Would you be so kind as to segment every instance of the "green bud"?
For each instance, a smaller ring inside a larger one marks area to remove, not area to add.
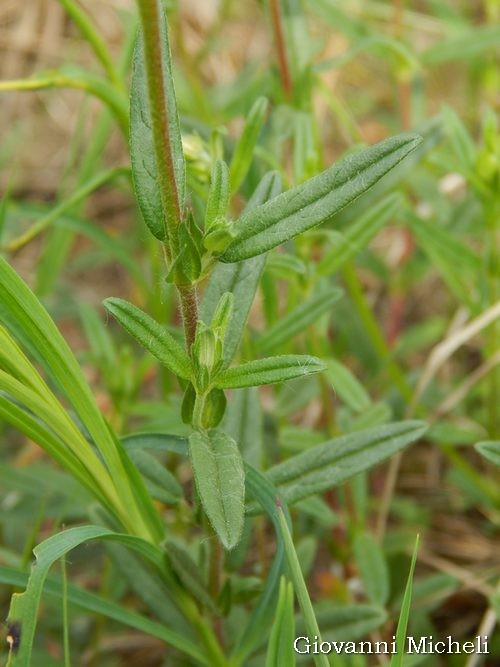
[[[206,207],[205,220],[205,233],[207,233],[219,225],[221,221],[225,221],[226,216],[229,203],[230,190],[229,177],[229,171],[225,162],[221,160],[216,160],[213,166],[209,193]]]
[[[217,223],[213,225],[209,232],[204,236],[203,243],[205,249],[214,254],[221,254],[229,245],[232,241],[234,237],[232,229],[228,222],[224,219],[220,219]]]
[[[214,389],[206,396],[201,417],[202,427],[207,429],[210,428],[215,428],[220,422],[224,415],[227,403],[226,397],[223,391],[219,389]]]
[[[223,341],[228,326],[232,316],[234,304],[234,298],[233,294],[229,292],[225,292],[221,296],[212,319],[211,327],[219,338]]]
[[[185,391],[182,403],[181,409],[181,413],[182,421],[187,424],[191,424],[192,423],[194,407],[196,398],[196,394],[193,384],[189,383]]]
[[[184,154],[188,168],[193,176],[201,183],[206,183],[209,181],[212,164],[212,159],[208,150],[208,146],[200,136],[195,134],[182,135],[182,145]]]

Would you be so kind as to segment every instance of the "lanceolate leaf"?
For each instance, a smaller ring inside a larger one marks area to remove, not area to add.
[[[148,91],[148,85],[145,67],[143,38],[140,34],[136,48],[131,86],[130,111],[130,149],[135,192],[144,221],[154,236],[163,241],[167,237],[166,217],[169,211],[164,211],[160,193],[161,189],[155,152]],[[168,110],[168,121],[171,149],[174,161],[174,170],[179,202],[182,210],[185,198],[185,165],[174,89],[172,81],[171,62],[167,23],[163,12],[161,12],[162,20],[159,26],[162,44],[162,66],[164,77],[164,88],[166,95],[166,106]]]
[[[280,195],[273,200],[244,213],[234,224],[235,239],[221,256],[222,261],[234,262],[261,254],[294,237],[328,220],[371,187],[415,149],[422,140],[420,136],[406,133],[385,140],[361,152],[348,156],[321,174]]]
[[[487,460],[496,465],[500,467],[500,441],[486,441],[475,444],[476,450],[480,452]]]
[[[271,468],[266,472],[266,476],[278,489],[287,502],[291,503],[335,486],[355,475],[374,466],[420,438],[428,427],[424,422],[414,420],[388,424],[342,436],[316,446]]]
[[[190,454],[196,485],[202,504],[209,519],[225,548],[230,549],[238,544],[243,528],[245,485],[245,477],[242,458],[235,441],[221,431],[211,430],[206,433],[196,432],[191,435],[189,439]]]
[[[253,361],[225,370],[217,376],[215,383],[219,388],[239,388],[272,384],[323,371],[327,367],[318,358],[306,355],[282,355]]]
[[[234,310],[224,340],[224,360],[227,366],[236,353],[239,343],[260,279],[266,259],[265,255],[234,264],[227,264],[219,263],[212,274],[200,310],[200,318],[205,322],[210,322],[221,297],[224,292],[231,292],[234,297]],[[270,172],[262,179],[248,203],[245,210],[249,210],[277,196],[281,190],[281,181],[279,175],[275,172]]]
[[[269,351],[277,347],[297,334],[316,321],[320,316],[328,311],[331,307],[342,295],[342,291],[338,288],[332,288],[314,296],[306,302],[300,305],[283,317],[260,337],[257,342],[259,349]]]
[[[192,372],[191,362],[186,352],[167,330],[152,318],[139,308],[120,298],[109,298],[104,301],[104,306],[117,320],[124,328],[132,336],[147,350],[163,364],[179,377],[186,379],[190,379]]]

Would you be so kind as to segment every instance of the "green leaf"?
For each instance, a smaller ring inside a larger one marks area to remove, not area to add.
[[[184,379],[190,379],[193,373],[191,362],[186,352],[167,330],[143,311],[129,302],[119,298],[108,298],[103,302],[105,307],[132,337],[136,339],[142,346],[175,374]]]
[[[136,450],[147,449],[155,451],[165,451],[175,453],[184,456],[188,456],[188,444],[187,439],[181,436],[154,432],[139,432],[122,437],[121,441],[125,449],[129,452]]]
[[[354,553],[367,596],[370,601],[383,607],[388,602],[390,591],[390,580],[388,568],[383,552],[380,546],[373,536],[367,532],[358,534],[354,541]]]
[[[128,609],[121,605],[73,585],[69,584],[67,588],[67,594],[68,602],[87,612],[111,619],[129,627],[161,640],[168,644],[177,648],[205,665],[210,665],[209,659],[203,655],[190,640],[168,628],[165,623],[159,623]],[[28,575],[8,567],[0,567],[0,583],[25,589],[29,580]],[[59,599],[63,598],[63,588],[61,582],[49,575],[46,580],[43,589],[43,593]]]
[[[484,441],[476,444],[475,449],[490,462],[500,467],[500,441]]]
[[[346,366],[338,361],[330,359],[326,361],[326,375],[334,390],[349,407],[356,412],[361,413],[367,410],[371,405],[371,401],[369,396],[363,386]]]
[[[89,435],[102,455],[114,485],[113,491],[119,500],[111,510],[119,512],[121,519],[133,534],[161,539],[163,529],[158,515],[137,470],[131,464],[123,449],[101,414],[81,369],[69,347],[45,309],[33,293],[3,258],[0,258],[0,317],[26,347],[31,352],[71,403]]]
[[[55,561],[62,557],[69,551],[84,542],[94,539],[108,539],[117,541],[138,552],[157,568],[162,569],[163,565],[163,555],[161,550],[142,539],[128,535],[120,534],[98,526],[86,526],[69,529],[49,538],[37,546],[34,550],[36,564],[32,569],[25,593],[13,595],[9,611],[8,620],[9,624],[18,623],[22,630],[19,650],[12,655],[12,667],[27,667],[30,663],[32,647],[36,625],[38,609],[44,584],[50,568]]]
[[[232,549],[239,541],[243,528],[245,485],[245,476],[241,456],[235,441],[221,431],[211,430],[206,433],[196,432],[189,437],[189,450],[197,489],[204,509],[215,531],[226,549]]]
[[[396,633],[396,641],[397,653],[391,657],[390,667],[402,667],[405,653],[404,647],[406,642],[406,634],[409,618],[412,594],[414,569],[416,564],[419,540],[419,536],[417,536],[411,563],[401,610]]]
[[[205,233],[209,231],[218,222],[225,219],[228,210],[230,194],[229,179],[229,171],[226,163],[222,160],[216,160],[213,165],[211,176],[210,188],[206,207],[205,218]]]
[[[167,216],[170,212],[164,210],[162,199],[152,125],[146,70],[145,65],[143,36],[140,34],[135,51],[130,96],[130,147],[133,179],[136,196],[144,221],[153,235],[160,240],[165,240],[167,236]],[[167,22],[162,8],[161,13],[162,18],[159,28],[161,39],[163,80],[168,112],[168,125],[172,154],[174,158],[174,170],[178,197],[182,214],[185,198],[185,163],[172,74]]]
[[[296,661],[296,654],[294,650],[295,629],[294,610],[294,595],[292,582],[287,582],[283,576],[280,581],[280,589],[277,607],[273,625],[271,632],[267,650],[265,667],[281,667],[285,665],[288,667],[295,667]]]
[[[157,458],[144,451],[133,450],[129,453],[131,459],[137,467],[144,478],[147,489],[152,497],[161,502],[168,504],[177,504],[182,499],[183,495],[182,488],[172,473],[159,462]]]
[[[280,505],[278,505],[278,515],[280,524],[280,528],[284,543],[285,552],[292,580],[303,617],[304,623],[308,638],[316,637],[321,644],[321,637],[319,627],[304,579],[289,529],[284,515]],[[329,661],[325,654],[314,654],[314,662],[317,667],[329,667]]]
[[[270,351],[278,347],[288,340],[299,333],[303,332],[307,327],[317,321],[319,317],[330,310],[332,305],[344,294],[340,288],[329,288],[328,290],[314,296],[285,315],[266,331],[257,341],[258,348],[266,351]]]
[[[421,143],[422,139],[418,135],[402,134],[383,141],[367,149],[346,157],[321,174],[280,195],[273,200],[244,213],[234,224],[235,239],[221,256],[224,262],[235,262],[261,254],[302,233],[328,220],[366,191],[399,163]]]
[[[228,405],[222,428],[228,434],[237,442],[244,459],[259,470],[261,467],[261,462],[263,442],[263,415],[259,399],[258,390],[254,388],[247,388],[233,393],[232,398]]]
[[[209,609],[212,613],[219,614],[218,610],[207,589],[203,580],[199,565],[195,563],[187,549],[182,544],[177,541],[167,540],[164,545],[173,570],[177,575],[185,588],[203,605]]]
[[[330,275],[335,272],[367,246],[370,241],[384,225],[390,221],[401,207],[404,198],[398,193],[393,193],[371,208],[352,224],[348,226],[347,231],[339,236],[339,241],[333,244],[332,248],[327,252],[318,265],[318,271],[320,275]]]
[[[268,106],[268,100],[260,96],[254,103],[246,119],[242,133],[235,147],[230,166],[230,175],[231,191],[236,192],[243,181],[251,165],[252,160],[254,156],[255,147],[264,121]]]
[[[323,371],[327,367],[318,358],[306,355],[283,355],[252,361],[223,371],[216,377],[215,384],[221,388],[239,388],[279,383],[295,378]]]
[[[284,551],[283,538],[281,533],[276,505],[277,492],[271,483],[251,465],[245,464],[246,480],[246,487],[248,494],[258,502],[273,524],[276,535],[276,543],[275,555],[267,577],[264,590],[258,602],[251,613],[248,621],[235,647],[231,656],[235,664],[244,664],[247,657],[259,646],[264,642],[267,635],[261,631],[271,625],[274,613],[276,594],[282,572],[284,559]],[[288,510],[284,504],[283,509],[289,519]]]
[[[226,292],[232,293],[234,297],[234,305],[232,317],[227,329],[224,341],[224,359],[226,366],[230,363],[236,353],[260,280],[266,259],[265,255],[241,263],[229,264],[219,263],[212,274],[200,308],[200,319],[205,322],[211,321],[221,297]],[[262,179],[248,203],[245,210],[249,210],[276,196],[281,190],[281,181],[278,173],[270,172]]]
[[[398,422],[368,429],[339,437],[311,448],[269,469],[265,476],[275,485],[286,500],[290,503],[331,488],[359,473],[372,467],[401,450],[409,444],[419,439],[428,428],[424,422],[414,420]]]

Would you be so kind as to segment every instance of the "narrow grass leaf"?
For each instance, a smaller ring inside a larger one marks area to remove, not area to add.
[[[367,597],[370,601],[383,607],[388,602],[390,591],[390,580],[388,566],[383,551],[378,543],[373,536],[369,532],[364,532],[357,535],[354,541],[353,547],[355,557]]]
[[[269,481],[259,472],[249,464],[245,464],[246,482],[246,488],[248,495],[260,504],[262,509],[268,516],[274,527],[276,535],[276,545],[274,558],[267,576],[264,590],[250,615],[248,622],[232,653],[231,657],[235,664],[245,664],[246,658],[265,641],[266,635],[262,630],[270,627],[274,614],[276,597],[284,563],[284,547],[276,504],[277,491]],[[287,507],[284,503],[282,507],[288,521],[290,520]]]
[[[214,529],[226,549],[232,549],[239,541],[243,528],[245,485],[245,476],[242,458],[235,441],[223,432],[215,430],[211,430],[206,433],[196,432],[189,437],[189,450],[197,489],[204,509]]]
[[[328,220],[366,191],[397,165],[421,143],[422,139],[418,135],[402,134],[390,138],[356,154],[348,156],[321,174],[282,194],[271,201],[243,214],[234,224],[235,239],[221,256],[224,262],[234,262],[261,254],[302,233]]]
[[[67,591],[68,602],[86,612],[92,613],[104,618],[108,618],[129,627],[161,640],[167,644],[180,650],[204,665],[210,665],[210,660],[197,649],[192,640],[168,628],[165,624],[159,623],[126,608],[122,605],[111,601],[91,592],[82,589],[72,584],[68,584]],[[18,588],[26,588],[29,580],[29,575],[9,567],[0,567],[0,583]],[[59,599],[63,596],[62,583],[50,575],[44,582],[43,593]],[[17,662],[18,667],[22,664]]]
[[[224,292],[231,292],[234,297],[234,303],[233,314],[226,333],[223,352],[225,364],[229,365],[237,350],[260,280],[267,256],[263,255],[244,262],[229,264],[219,263],[212,274],[200,308],[200,319],[205,322],[211,321],[220,299]],[[270,172],[262,179],[248,203],[245,210],[249,210],[277,196],[281,191],[281,178],[276,172]]]
[[[8,616],[9,624],[18,623],[22,631],[19,649],[13,656],[12,667],[28,667],[31,663],[31,654],[37,619],[38,610],[45,581],[50,568],[54,562],[63,557],[70,550],[87,541],[95,539],[110,539],[121,543],[137,551],[155,566],[161,569],[163,562],[163,556],[162,551],[140,538],[113,532],[105,528],[94,526],[86,526],[69,529],[49,538],[37,546],[33,551],[37,562],[31,571],[27,587],[24,593],[13,595]]]
[[[292,584],[282,577],[280,581],[280,588],[278,602],[275,616],[268,644],[265,667],[281,667],[285,665],[288,667],[294,667],[296,663],[296,654],[294,650],[295,629],[294,608],[294,593]]]
[[[399,193],[393,193],[371,208],[357,220],[349,226],[344,234],[340,235],[338,240],[324,256],[318,266],[318,272],[322,275],[330,275],[339,270],[347,262],[359,253],[394,216],[402,206],[403,198]]]
[[[94,475],[90,473],[74,453],[67,449],[59,438],[46,426],[40,422],[28,412],[4,396],[0,393],[0,417],[40,446],[62,467],[68,472],[105,506],[108,505],[109,500]]]
[[[484,457],[489,461],[495,465],[500,466],[500,441],[484,441],[476,444],[475,449]]]
[[[255,147],[264,121],[268,106],[268,100],[262,97],[255,101],[246,119],[244,127],[241,136],[236,144],[230,166],[230,175],[231,191],[236,192],[243,181],[251,165],[254,155]]]
[[[417,557],[419,540],[417,535],[405,591],[401,610],[396,633],[396,643],[397,653],[391,657],[390,667],[403,667],[405,651],[406,635],[409,617],[412,596],[413,578]]]
[[[325,364],[318,358],[306,355],[282,355],[273,357],[251,361],[221,372],[215,379],[216,386],[220,388],[239,388],[279,383],[295,378],[313,374],[325,370]]]
[[[358,413],[362,413],[371,407],[371,399],[361,383],[345,365],[338,361],[333,359],[326,360],[326,369],[325,373],[334,390],[347,405],[353,410]]]
[[[111,476],[113,485],[122,505],[117,508],[132,533],[153,539],[161,539],[163,531],[158,515],[137,471],[130,463],[99,410],[81,369],[69,347],[45,309],[29,288],[3,258],[0,258],[0,317],[29,351],[34,351],[38,361],[66,396],[102,455]]]
[[[281,533],[284,543],[285,552],[290,572],[290,574],[302,613],[308,638],[317,637],[319,643],[321,639],[320,632],[313,608],[302,573],[295,549],[286,520],[280,505],[278,507],[278,513]],[[329,667],[329,661],[325,654],[314,654],[314,662],[317,667]]]
[[[278,489],[284,498],[290,503],[331,488],[359,473],[370,468],[398,452],[411,443],[419,439],[428,428],[424,422],[414,420],[398,422],[355,432],[313,447],[271,468],[266,472],[266,476]]]
[[[136,196],[144,221],[153,235],[160,240],[165,240],[167,236],[167,224],[166,217],[171,212],[164,210],[154,141],[145,62],[143,37],[141,33],[136,46],[130,94],[130,148],[133,178]],[[185,199],[186,171],[172,73],[167,21],[163,8],[160,9],[161,19],[159,28],[162,54],[163,85],[166,97],[165,102],[168,113],[168,126],[178,198],[182,212]]]
[[[259,349],[267,351],[273,350],[292,338],[299,333],[303,332],[305,328],[317,321],[319,317],[330,310],[332,306],[343,294],[342,290],[338,288],[331,288],[315,296],[314,296],[282,317],[261,336],[256,343]]]
[[[141,345],[171,371],[178,376],[184,379],[190,379],[192,374],[192,367],[191,362],[186,352],[182,347],[166,329],[138,307],[120,298],[108,298],[103,302],[105,307],[132,337],[136,339]]]

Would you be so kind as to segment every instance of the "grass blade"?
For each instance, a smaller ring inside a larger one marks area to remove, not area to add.
[[[408,577],[398,624],[396,634],[396,643],[397,653],[391,657],[390,667],[402,667],[403,665],[405,650],[406,635],[409,617],[411,603],[413,583],[413,578],[417,557],[419,541],[419,535],[416,540]]]
[[[308,637],[312,638],[317,637],[319,644],[322,640],[314,611],[301,570],[300,565],[286,520],[280,505],[278,505],[278,513],[280,528],[284,543],[285,552],[291,576],[303,617]],[[330,667],[330,662],[325,654],[314,654],[314,661],[317,667]]]

